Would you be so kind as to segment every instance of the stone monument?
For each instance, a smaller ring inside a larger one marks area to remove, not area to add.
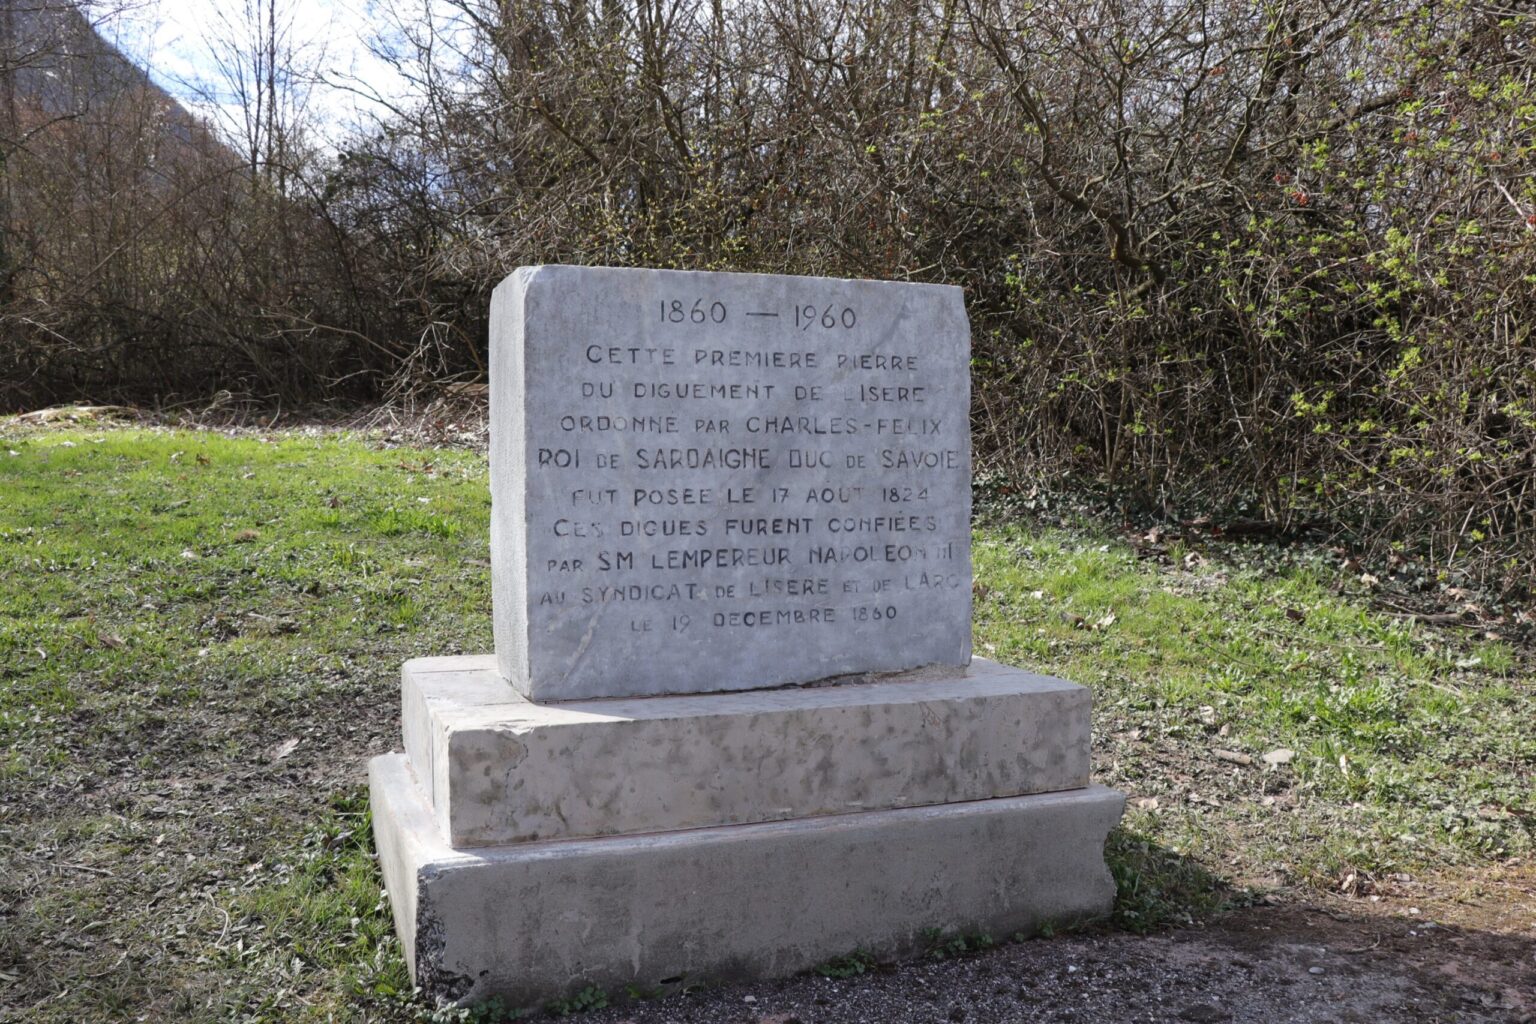
[[[859,949],[881,957],[916,952],[930,928],[1008,935],[1108,912],[1114,895],[1102,844],[1124,808],[1121,794],[1089,783],[1089,694],[1082,686],[971,658],[969,328],[957,287],[778,276],[547,266],[519,269],[495,290],[491,318],[493,656],[418,659],[403,666],[403,753],[371,763],[375,835],[396,923],[415,982],[437,1001],[535,1006],[587,988],[655,990],[677,982],[791,974]]]

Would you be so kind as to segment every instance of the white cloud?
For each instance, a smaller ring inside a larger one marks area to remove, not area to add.
[[[349,128],[383,114],[384,107],[366,98],[373,94],[392,104],[409,97],[411,85],[392,65],[372,52],[377,38],[393,33],[391,24],[372,0],[278,0],[277,25],[300,67],[308,70],[306,113],[322,142],[334,145]],[[251,33],[245,23],[247,0],[149,0],[109,17],[101,26],[103,33],[152,75],[156,82],[196,112],[227,129],[242,123],[245,114],[227,68],[231,44],[248,47]]]

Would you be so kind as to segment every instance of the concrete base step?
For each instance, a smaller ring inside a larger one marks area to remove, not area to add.
[[[396,923],[415,981],[431,999],[468,1005],[499,995],[511,1007],[536,1007],[591,986],[621,992],[630,985],[647,991],[685,977],[689,982],[786,976],[860,949],[882,958],[922,952],[930,928],[1003,937],[1106,914],[1114,901],[1114,884],[1103,858],[1104,841],[1124,809],[1123,794],[1098,786],[1064,792],[645,834],[533,842],[460,850],[448,846],[406,756],[375,757],[370,767],[375,834]]]
[[[1089,785],[1091,697],[1084,687],[976,658],[966,670],[916,671],[845,685],[543,704],[529,702],[496,673],[491,657],[460,656],[412,660],[402,668],[405,751],[417,772],[441,832],[455,848],[708,827],[1073,790]]]

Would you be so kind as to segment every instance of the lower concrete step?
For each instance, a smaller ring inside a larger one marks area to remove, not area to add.
[[[445,842],[406,756],[386,754],[370,763],[374,829],[395,919],[415,981],[432,1000],[470,1005],[498,995],[511,1007],[536,1007],[594,985],[605,990],[652,989],[679,978],[698,981],[785,976],[859,949],[883,958],[921,952],[931,927],[1004,936],[1106,914],[1114,901],[1114,885],[1103,856],[1105,838],[1124,810],[1123,794],[1098,786],[1065,792],[647,834],[544,841],[456,851]]]

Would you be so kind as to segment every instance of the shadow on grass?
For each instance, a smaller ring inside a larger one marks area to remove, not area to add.
[[[1145,834],[1121,825],[1112,830],[1106,842],[1105,857],[1117,887],[1116,901],[1108,923],[1111,928],[1141,934],[1168,927],[1187,925],[1222,910],[1249,903],[1247,892],[1234,889],[1228,881],[1202,867],[1193,858],[1161,845]]]

